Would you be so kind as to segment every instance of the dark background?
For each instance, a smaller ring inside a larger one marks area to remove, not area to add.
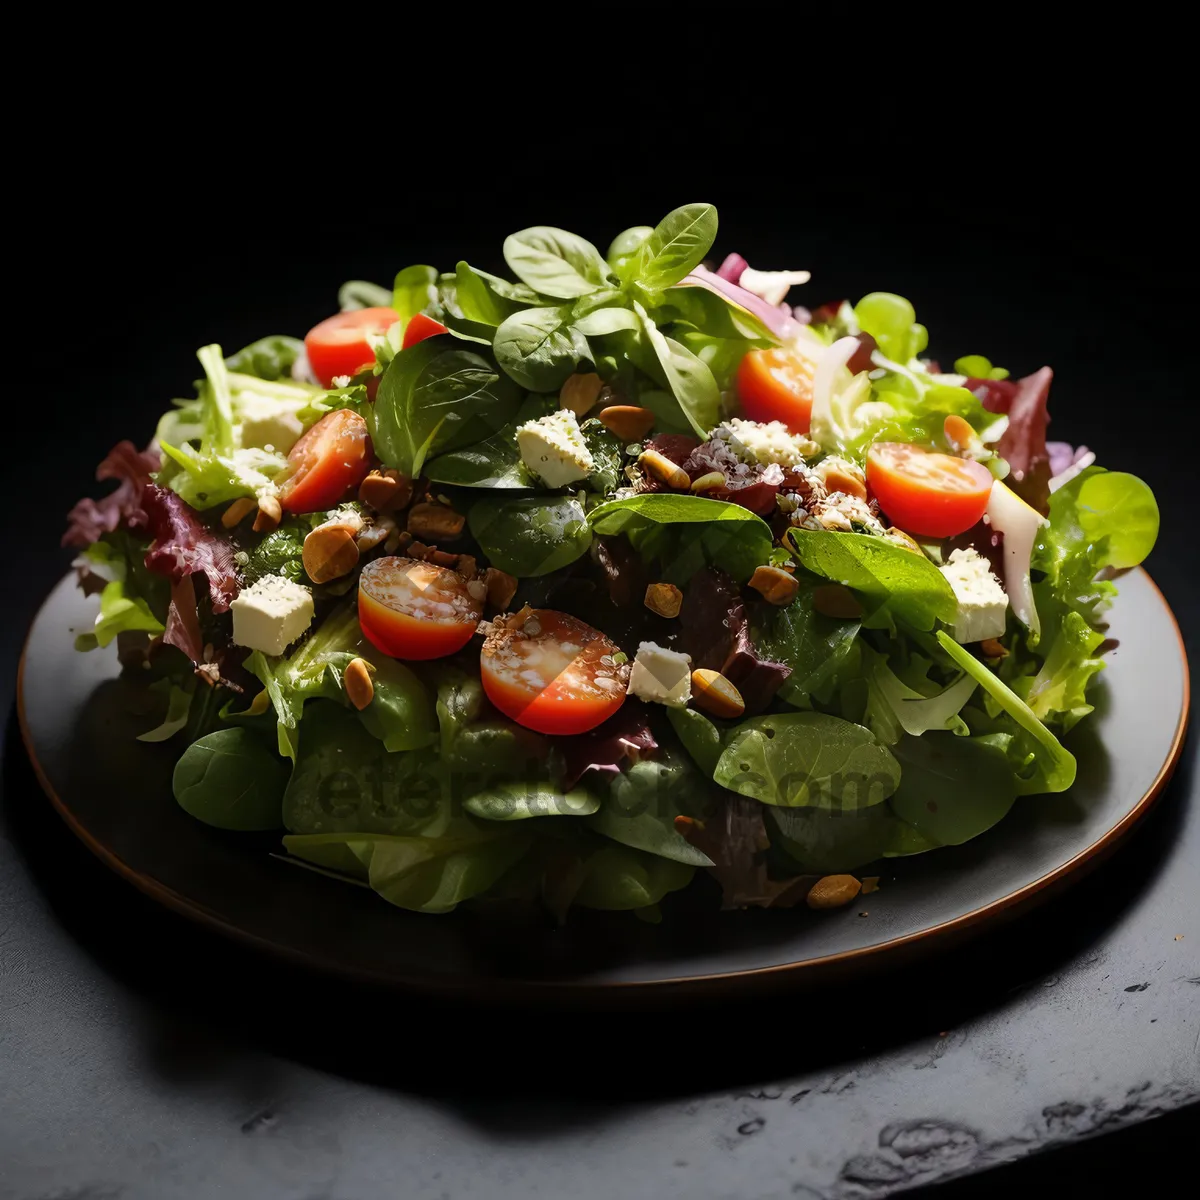
[[[564,148],[549,117],[543,138],[456,128],[450,119],[350,121],[335,138],[304,127],[289,140],[230,116],[215,128],[198,112],[157,136],[140,98],[78,107],[71,170],[36,199],[22,232],[34,257],[19,275],[44,367],[12,385],[18,422],[6,466],[8,547],[19,547],[19,573],[8,572],[0,695],[8,712],[18,645],[39,601],[70,560],[57,546],[63,513],[92,486],[95,463],[121,437],[145,441],[169,396],[190,394],[197,346],[216,340],[229,352],[268,332],[299,334],[335,309],[337,285],[350,277],[384,282],[410,261],[451,268],[458,257],[500,272],[503,236],[528,224],[553,223],[588,236],[603,250],[614,233],[697,199],[720,207],[717,257],[735,249],[760,268],[810,268],[814,280],[792,298],[808,304],[886,289],[909,296],[930,332],[930,352],[947,367],[962,353],[982,353],[1018,375],[1053,365],[1052,436],[1092,446],[1104,464],[1141,473],[1157,490],[1164,530],[1149,568],[1178,614],[1191,656],[1197,651],[1196,550],[1192,527],[1195,290],[1189,202],[1172,183],[1178,158],[1163,99],[1139,103],[1136,126],[1126,97],[1079,96],[1060,113],[1000,113],[932,132],[926,113],[904,104],[860,118],[809,97],[803,127],[783,105],[769,130],[739,114],[716,125],[700,110],[690,131],[596,129]],[[4,784],[4,823],[71,942],[148,1006],[164,1029],[182,1020],[236,1076],[238,1056],[261,1048],[386,1087],[393,1057],[365,1069],[362,1056],[230,1002],[217,977],[233,972],[271,1005],[299,989],[319,1003],[335,1003],[330,987],[259,965],[162,915],[104,874],[39,805],[9,723]],[[905,976],[910,998],[895,1004],[886,1040],[927,1033],[986,1011],[995,988],[1048,971],[1125,915],[1153,866],[1158,827],[1129,849],[1131,867],[1056,905],[993,948],[1023,961],[998,980],[979,956],[969,961],[981,976],[931,1009],[911,999],[925,977]],[[1007,1170],[962,1194],[1006,1194],[1063,1172],[1077,1187],[1143,1179],[1146,1159],[1175,1159],[1187,1112]],[[749,1056],[736,1054],[704,1018],[710,1049],[644,1086],[593,1062],[595,1111],[645,1095],[708,1090],[772,1075],[777,1057],[760,1042]],[[875,1045],[838,1025],[816,1057],[830,1064]],[[165,983],[144,947],[162,945],[167,971],[186,967],[198,990]],[[555,1089],[536,1068],[529,1086],[537,1113],[553,1107]],[[139,1097],[114,1100],[113,1122],[135,1121]],[[571,1026],[548,1016],[541,1037],[570,1040]],[[758,1195],[747,1156],[744,1195]],[[430,1071],[430,1088],[456,1088]]]

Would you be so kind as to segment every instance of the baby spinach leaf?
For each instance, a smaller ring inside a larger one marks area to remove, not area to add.
[[[824,874],[850,871],[882,858],[920,853],[936,848],[937,843],[930,841],[895,815],[889,804],[880,804],[855,811],[783,808],[767,808],[764,813],[764,822],[773,848],[781,850],[800,873]]]
[[[695,867],[619,845],[609,845],[598,850],[589,857],[585,866],[586,873],[573,901],[583,907],[604,910],[625,910],[638,909],[656,904],[669,893],[686,887],[691,881]]]
[[[503,251],[506,262],[517,277],[539,294],[555,298],[572,299],[594,291],[608,284],[608,266],[592,244],[577,235],[552,227],[531,227],[509,236],[504,243]]]
[[[835,679],[854,645],[861,626],[859,621],[828,617],[816,611],[811,590],[802,590],[792,604],[782,608],[770,607],[757,611],[752,641],[765,657],[782,662],[791,668],[791,674],[779,690],[780,698],[797,707],[811,707],[811,697],[827,700]]]
[[[953,624],[958,612],[953,591],[945,577],[928,559],[882,538],[859,534],[796,528],[786,531],[784,541],[807,570],[859,592],[873,608],[887,607],[895,616],[919,630],[931,630],[938,620]]]
[[[715,771],[714,780],[723,787],[770,805],[854,811],[882,803],[896,790],[901,770],[890,752],[864,727],[824,713],[806,712],[763,716],[742,722],[729,735]]]
[[[891,748],[902,767],[901,783],[888,803],[897,816],[915,828],[925,838],[936,845],[958,845],[981,834],[1006,816],[1015,801],[1018,786],[1004,749],[987,737],[959,737],[947,732],[929,732],[919,736],[904,736]]]
[[[346,281],[339,289],[338,296],[339,309],[343,312],[372,307],[390,307],[393,293],[388,289],[369,281],[357,280]]]
[[[767,562],[772,548],[771,528],[759,517],[738,505],[697,496],[665,493],[646,493],[601,504],[587,517],[595,533],[608,536],[625,535],[643,556],[657,558],[663,565],[668,579],[685,583],[700,566],[711,565],[719,567],[739,582],[745,582],[757,567]]]
[[[528,395],[513,420],[487,439],[453,452],[441,455],[426,464],[424,474],[433,482],[472,487],[533,490],[537,485],[523,465],[516,439],[516,431],[519,425],[547,414],[550,406],[545,397]]]
[[[271,381],[282,379],[290,380],[292,367],[304,348],[304,343],[299,339],[283,335],[274,335],[259,339],[225,359],[226,368],[231,372],[250,375],[262,380]]]
[[[682,344],[666,336],[660,331],[641,305],[635,302],[635,310],[642,321],[642,332],[654,353],[662,377],[697,434],[703,438],[719,421],[721,403],[720,392],[714,376],[706,364]]]
[[[589,354],[586,342],[574,336],[569,321],[571,312],[567,307],[521,309],[511,315],[496,330],[493,347],[497,363],[517,383],[533,392],[555,391],[575,370],[582,357]]]
[[[461,799],[512,783],[524,786],[545,781],[551,772],[553,765],[551,746],[546,737],[504,718],[469,723],[458,730],[449,746],[442,753],[442,764],[447,777],[447,786],[452,795]]]
[[[904,733],[918,737],[929,731],[951,731],[956,734],[967,734],[967,727],[958,714],[979,686],[973,677],[965,673],[933,695],[928,696],[908,685],[892,670],[886,657],[863,645],[861,649],[868,688],[868,694],[865,722],[882,741],[890,745],[898,741]]]
[[[176,764],[172,782],[175,798],[183,809],[202,822],[225,830],[250,831],[275,829],[281,825],[281,804],[288,778],[288,768],[259,737],[241,726],[211,732],[190,745]]]
[[[492,565],[519,578],[544,575],[570,564],[587,552],[593,536],[583,506],[575,497],[535,495],[497,501],[493,496],[483,497],[468,512],[469,529]]]
[[[450,334],[429,338],[397,354],[381,378],[376,403],[368,410],[374,447],[384,463],[414,477],[419,474],[426,458],[440,451],[449,451],[487,437],[513,419],[521,399],[519,390],[481,354],[465,349]]]
[[[633,277],[638,265],[638,252],[643,243],[655,232],[652,226],[640,226],[626,229],[615,237],[607,250],[606,261],[618,278],[623,281],[629,281]]]
[[[668,719],[688,754],[705,775],[711,778],[715,772],[722,750],[722,732],[712,721],[695,709],[688,708],[668,707],[667,712]]]
[[[663,289],[678,282],[699,265],[715,241],[718,227],[717,209],[711,204],[688,204],[670,212],[640,244],[634,276],[643,288],[651,290]]]
[[[541,300],[535,291],[521,284],[515,284],[471,266],[463,260],[456,265],[455,286],[457,304],[464,317],[470,320],[497,327],[508,317],[523,308],[540,305]]]
[[[399,315],[403,324],[407,325],[413,316],[425,311],[436,302],[438,273],[434,267],[426,265],[414,265],[402,269],[395,278],[390,305]]]
[[[592,457],[594,466],[586,485],[589,491],[602,495],[612,492],[628,481],[623,473],[624,457],[624,445],[595,417],[583,421],[580,428],[583,439]]]
[[[634,330],[639,328],[639,320],[636,314],[628,308],[612,305],[598,308],[575,320],[574,327],[577,332],[587,337],[611,335],[622,330]]]
[[[583,788],[564,793],[550,785],[521,781],[507,783],[473,795],[466,800],[464,806],[468,812],[482,819],[502,822],[523,820],[536,817],[566,816],[585,817],[595,813],[600,807],[599,800]]]

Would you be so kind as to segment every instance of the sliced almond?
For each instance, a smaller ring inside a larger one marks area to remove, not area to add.
[[[957,414],[948,414],[944,421],[943,430],[946,440],[953,448],[961,450],[973,444],[977,436],[972,426],[962,417]]]
[[[807,907],[819,910],[832,909],[844,906],[856,898],[863,886],[855,876],[845,874],[823,876],[809,891],[806,898]]]
[[[598,419],[612,434],[626,444],[639,442],[649,434],[655,422],[654,413],[646,408],[624,405],[610,405],[599,412]]]
[[[771,566],[759,566],[749,581],[749,586],[760,592],[764,599],[776,606],[786,606],[794,600],[799,590],[799,583],[793,575],[782,568]]]
[[[413,506],[408,513],[407,528],[415,537],[433,542],[454,541],[463,533],[466,517],[444,504],[429,502],[423,502]]]
[[[380,513],[360,530],[354,539],[361,553],[375,548],[398,532],[395,522],[391,517]]]
[[[858,468],[848,463],[826,461],[818,465],[816,471],[824,483],[828,493],[839,492],[856,497],[863,500],[867,500],[867,490],[864,475]]]
[[[277,528],[282,518],[282,509],[279,499],[272,495],[259,496],[257,503],[258,512],[253,524],[253,531],[263,533],[270,532]]]
[[[653,612],[665,618],[674,618],[678,616],[682,602],[682,591],[674,585],[660,582],[651,584],[647,587],[644,598],[644,605]]]
[[[484,574],[483,579],[486,590],[486,597],[489,604],[501,612],[506,611],[516,593],[518,582],[516,578],[494,567],[488,567]]]
[[[561,408],[570,410],[580,419],[594,408],[598,400],[603,384],[599,375],[594,373],[585,373],[570,375],[560,388],[559,401]]]
[[[360,553],[355,541],[355,529],[349,525],[337,523],[327,523],[311,531],[307,536],[303,545],[302,560],[306,572],[311,580],[319,585],[349,574],[358,564]]]
[[[690,489],[694,494],[723,488],[727,482],[725,474],[720,470],[709,472],[699,477],[691,483]]]
[[[710,669],[696,669],[691,673],[692,698],[697,707],[714,716],[722,718],[735,718],[744,714],[745,706],[742,696],[735,686],[722,674]]]
[[[360,657],[352,660],[345,669],[343,675],[343,684],[347,697],[357,710],[362,711],[371,703],[374,693],[374,688],[371,676],[372,667],[366,660]]]
[[[437,566],[449,569],[454,569],[458,561],[459,555],[453,552],[442,550],[436,547],[431,547],[426,555],[425,560]]]
[[[405,507],[411,499],[413,488],[412,481],[398,471],[389,469],[371,471],[360,485],[358,497],[361,502],[381,513],[391,513]]]
[[[223,527],[229,529],[233,528],[258,507],[257,499],[250,497],[243,497],[234,501],[227,507],[222,515],[221,520]]]
[[[648,449],[639,456],[638,464],[642,470],[653,478],[671,488],[678,490],[690,490],[691,481],[686,471],[656,450]]]

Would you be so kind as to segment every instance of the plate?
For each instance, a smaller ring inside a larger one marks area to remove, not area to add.
[[[1163,596],[1141,569],[1125,575],[1109,623],[1118,643],[1096,689],[1097,710],[1066,739],[1079,761],[1078,780],[1067,794],[1022,798],[1004,821],[968,844],[882,865],[880,890],[842,910],[718,911],[716,887],[707,879],[668,900],[661,925],[648,925],[627,914],[575,912],[562,929],[534,917],[501,921],[468,907],[444,916],[414,914],[391,907],[370,891],[297,868],[276,857],[278,837],[227,834],[195,822],[172,799],[169,777],[181,747],[134,740],[149,725],[143,688],[119,674],[113,652],[76,653],[73,632],[90,628],[98,601],[82,596],[70,575],[54,589],[31,627],[21,667],[19,707],[22,732],[39,778],[66,823],[100,859],[155,900],[231,937],[313,967],[367,980],[439,993],[525,998],[692,996],[775,985],[802,986],[944,948],[1051,895],[1115,848],[1144,815],[1165,784],[1182,748],[1189,701],[1188,667],[1178,627]]]

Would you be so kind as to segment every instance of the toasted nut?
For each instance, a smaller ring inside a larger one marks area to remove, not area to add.
[[[454,569],[462,578],[469,580],[473,579],[477,573],[477,562],[474,556],[465,554],[457,555],[457,560]]]
[[[263,533],[270,532],[277,528],[282,518],[282,510],[280,502],[277,497],[270,495],[258,497],[258,512],[253,525],[253,531]]]
[[[839,492],[856,497],[865,501],[867,497],[865,474],[855,465],[833,456],[816,466],[816,472],[825,485],[827,493]]]
[[[623,405],[610,405],[599,412],[598,419],[612,434],[627,444],[642,441],[653,427],[655,420],[653,412],[642,407]]]
[[[467,580],[466,588],[469,595],[476,601],[481,603],[486,600],[487,592],[487,588],[485,582],[480,578],[476,578]]]
[[[352,660],[345,669],[343,675],[343,684],[347,697],[357,710],[362,711],[371,703],[374,693],[374,688],[371,676],[372,667],[366,660],[360,657]]]
[[[395,512],[408,504],[412,496],[412,481],[397,470],[371,471],[360,485],[358,497],[361,502],[381,513]]]
[[[861,887],[859,880],[852,875],[841,874],[824,876],[809,890],[806,900],[807,905],[813,909],[831,909],[841,907],[849,903],[859,894]]]
[[[724,718],[736,718],[745,712],[745,704],[738,690],[725,676],[716,671],[708,669],[696,669],[691,673],[692,698],[697,706],[711,715]]]
[[[304,540],[302,560],[306,573],[314,583],[320,584],[345,576],[357,565],[360,555],[355,540],[355,530],[349,525],[338,523],[327,523],[311,531]]]
[[[250,497],[243,497],[232,502],[226,509],[222,515],[221,520],[223,527],[230,529],[235,527],[247,516],[258,507],[257,499]]]
[[[559,395],[560,408],[568,409],[581,419],[595,407],[603,384],[600,376],[594,373],[571,375],[562,385]]]
[[[842,619],[860,618],[865,612],[863,605],[851,590],[840,584],[828,584],[819,586],[813,589],[813,605],[815,610],[825,616]]]
[[[688,490],[692,484],[686,472],[658,451],[650,449],[645,451],[639,456],[638,464],[647,474],[669,487],[679,490]]]
[[[923,556],[923,552],[917,542],[910,535],[896,527],[893,526],[888,528],[885,532],[888,539],[903,547]]]
[[[375,548],[398,532],[395,522],[391,517],[383,514],[378,514],[374,519],[364,526],[354,539],[361,553]]]
[[[862,882],[861,894],[864,895],[872,894],[878,890],[880,877],[876,876],[864,876]]]
[[[790,604],[799,591],[799,583],[792,574],[782,568],[771,566],[759,566],[749,581],[749,586],[758,591],[770,603],[781,607]]]
[[[440,567],[451,569],[455,568],[459,557],[456,553],[442,550],[432,546],[426,556],[425,561],[430,562]]]
[[[724,473],[720,471],[711,471],[701,476],[691,483],[690,490],[695,493],[709,491],[724,487],[727,481]]]
[[[1004,658],[1008,656],[1008,650],[995,638],[984,639],[980,643],[980,648],[986,658]]]
[[[436,542],[456,540],[462,533],[466,518],[451,508],[437,503],[423,502],[413,506],[408,515],[407,528],[414,536]]]
[[[667,583],[653,583],[647,587],[644,599],[645,606],[653,612],[665,618],[674,618],[678,616],[682,602],[682,591],[674,585]]]
[[[946,440],[956,449],[963,449],[970,445],[976,440],[977,436],[972,426],[962,417],[956,414],[950,414],[945,417],[943,429]]]
[[[506,611],[516,593],[518,582],[516,578],[496,568],[488,567],[484,574],[483,580],[486,590],[487,602],[501,612]]]
[[[413,535],[409,534],[410,541],[408,546],[407,553],[408,557],[424,561],[435,547],[431,547],[420,541],[411,539]]]

